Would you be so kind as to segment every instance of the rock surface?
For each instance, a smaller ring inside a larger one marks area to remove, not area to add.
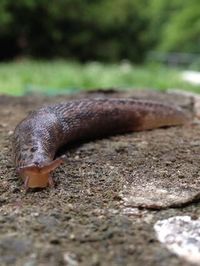
[[[81,94],[70,96],[61,96],[50,98],[42,96],[27,96],[18,98],[5,96],[0,96],[0,159],[1,163],[0,176],[0,257],[1,265],[43,265],[134,265],[147,265],[162,266],[189,265],[163,247],[157,240],[153,227],[156,221],[176,215],[200,215],[200,211],[198,207],[200,178],[199,170],[200,164],[200,134],[200,123],[192,123],[183,127],[175,127],[135,133],[112,137],[83,144],[65,151],[69,160],[54,173],[55,189],[32,190],[25,194],[22,183],[13,166],[10,141],[15,125],[30,111],[42,105],[54,102],[59,102],[73,98],[94,97],[122,97],[145,98],[175,103],[193,112],[192,98],[185,95],[179,95],[142,91],[116,92],[112,89],[109,93],[97,92]]]

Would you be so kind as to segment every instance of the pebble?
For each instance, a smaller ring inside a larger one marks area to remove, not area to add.
[[[68,252],[66,252],[66,254],[65,252],[63,256],[64,258],[65,263],[66,262],[68,266],[77,266],[78,265],[78,261],[76,259],[76,255]]]
[[[165,245],[166,248],[172,252],[188,261],[197,265],[200,265],[200,219],[194,220],[189,216],[175,216],[164,220],[160,220],[155,223],[154,227],[158,240]]]

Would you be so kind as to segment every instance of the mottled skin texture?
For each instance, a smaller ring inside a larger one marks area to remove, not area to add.
[[[115,134],[136,131],[151,129],[165,126],[180,125],[186,121],[187,117],[183,111],[178,108],[156,102],[140,100],[118,99],[87,99],[83,100],[77,100],[45,107],[33,112],[29,115],[16,127],[13,138],[13,147],[16,167],[25,180],[25,187],[44,187],[49,184],[53,186],[53,182],[50,173],[63,161],[62,157],[55,159],[55,155],[58,149],[65,144],[77,141],[97,138]]]

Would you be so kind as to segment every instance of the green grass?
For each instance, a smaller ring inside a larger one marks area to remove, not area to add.
[[[44,92],[48,94],[54,94],[63,92],[72,93],[81,89],[107,88],[111,87],[132,88],[151,88],[160,90],[164,90],[171,88],[181,89],[200,92],[200,86],[193,86],[181,80],[181,71],[177,69],[172,69],[158,65],[153,65],[135,66],[128,63],[113,64],[89,63],[83,65],[76,63],[58,60],[56,61],[37,61],[25,60],[17,62],[0,63],[0,94],[21,95],[32,91],[36,91]]]

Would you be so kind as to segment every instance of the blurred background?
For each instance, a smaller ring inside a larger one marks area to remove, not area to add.
[[[199,0],[153,0],[149,1],[145,0],[41,0],[0,0],[0,92],[15,95],[21,95],[25,93],[42,92],[49,94],[64,93],[72,93],[84,89],[107,88],[115,87],[124,88],[152,88],[163,90],[171,88],[189,90],[200,92],[200,15]]]

